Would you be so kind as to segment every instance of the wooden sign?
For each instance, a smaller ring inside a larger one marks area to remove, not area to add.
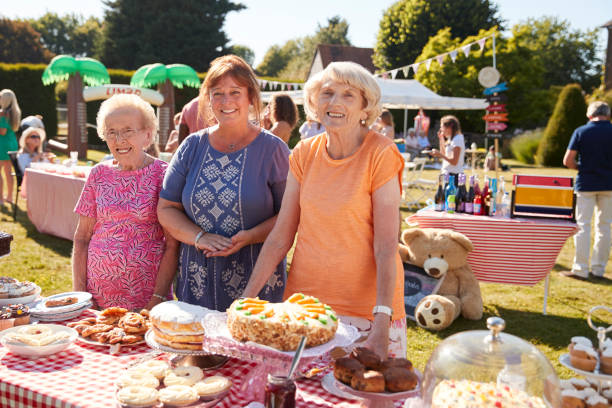
[[[504,112],[505,110],[506,104],[498,104],[494,105],[489,105],[486,109],[487,111],[492,112]]]
[[[496,95],[488,95],[484,98],[490,103],[497,102],[505,102],[507,101],[507,97],[506,94],[498,94]]]
[[[503,135],[502,133],[487,133],[486,136],[487,138],[500,139],[504,136]]]
[[[487,124],[487,131],[502,131],[506,129],[508,125],[502,122],[486,122]]]
[[[493,122],[497,121],[502,122],[507,122],[508,120],[508,116],[507,118],[508,113],[491,113],[493,114],[488,114],[484,116],[483,117],[484,120],[489,122]]]
[[[483,91],[484,95],[491,95],[508,90],[507,84],[508,83],[504,82],[489,88],[487,88]]]

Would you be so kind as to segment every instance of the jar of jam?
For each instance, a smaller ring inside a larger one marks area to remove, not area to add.
[[[265,387],[265,408],[295,408],[295,401],[296,387],[294,382],[290,378],[279,376],[275,376],[268,374],[267,383]]]

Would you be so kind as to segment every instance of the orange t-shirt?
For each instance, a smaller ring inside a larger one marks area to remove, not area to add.
[[[300,184],[300,217],[297,235],[297,243],[292,261],[285,292],[286,296],[299,292],[318,297],[333,308],[338,314],[373,319],[372,310],[376,303],[376,264],[374,254],[373,210],[372,193],[395,176],[400,186],[404,160],[391,140],[375,132],[369,131],[358,151],[348,158],[337,160],[331,158],[326,150],[327,137],[326,133],[301,141],[290,155],[290,170]],[[396,256],[397,274],[393,302],[393,320],[405,317],[403,298],[403,266],[398,252]]]

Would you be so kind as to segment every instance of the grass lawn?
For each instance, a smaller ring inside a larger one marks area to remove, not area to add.
[[[558,272],[570,268],[573,255],[573,243],[570,238],[561,251],[551,275],[547,317],[541,314],[543,298],[543,281],[532,287],[525,287],[497,284],[481,284],[486,316],[480,321],[475,322],[459,319],[447,330],[436,333],[418,328],[412,321],[408,320],[408,356],[418,368],[422,370],[434,348],[447,336],[465,330],[486,330],[486,317],[497,315],[506,320],[506,332],[516,335],[534,344],[547,356],[563,379],[574,375],[558,363],[558,357],[565,352],[571,337],[578,335],[586,336],[596,341],[595,333],[586,324],[586,315],[591,307],[602,304],[612,307],[612,280],[603,283],[583,282],[561,276]],[[43,288],[43,295],[50,295],[71,289],[70,256],[73,242],[38,233],[27,217],[25,203],[20,200],[17,222],[13,222],[11,206],[0,206],[0,230],[14,235],[11,255],[0,260],[0,274],[12,276],[18,279],[34,281]],[[575,171],[558,168],[539,168],[524,165],[508,160],[503,160],[513,168],[502,175],[510,186],[512,173],[521,173],[555,175],[574,175]],[[594,320],[596,324],[608,326],[612,323],[612,314]],[[424,170],[423,178],[437,179],[438,170]],[[94,151],[88,159],[96,161],[104,155]],[[612,261],[606,271],[606,276],[612,279]],[[413,212],[407,209],[402,209],[402,219]]]

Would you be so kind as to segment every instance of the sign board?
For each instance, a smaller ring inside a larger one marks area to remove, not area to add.
[[[489,112],[504,112],[505,110],[506,104],[497,104],[495,105],[490,105],[485,109]]]
[[[487,131],[502,131],[506,129],[508,125],[502,122],[486,122],[487,124]]]
[[[507,122],[508,120],[507,113],[491,113],[493,114],[488,114],[484,116],[483,117],[484,120],[490,122],[500,121],[501,122]]]
[[[107,85],[88,87],[84,88],[83,93],[83,97],[86,102],[101,99],[107,99],[116,94],[133,94],[139,96],[146,101],[154,105],[160,105],[164,103],[164,98],[162,94],[154,90],[145,88],[139,88],[121,84],[109,84]]]
[[[498,133],[489,133],[485,135],[487,136],[485,137],[489,138],[498,139],[502,139],[503,135],[504,134]]]
[[[487,88],[483,91],[484,95],[492,95],[495,93],[499,93],[508,90],[506,81],[504,82],[489,88]]]
[[[428,295],[437,293],[438,290],[444,279],[436,279],[427,274],[424,269],[411,264],[403,263],[404,269],[404,301],[406,316],[415,321],[415,309],[420,300]]]
[[[506,102],[507,100],[507,95],[505,94],[500,94],[496,95],[489,95],[484,98],[490,103],[497,102]]]

